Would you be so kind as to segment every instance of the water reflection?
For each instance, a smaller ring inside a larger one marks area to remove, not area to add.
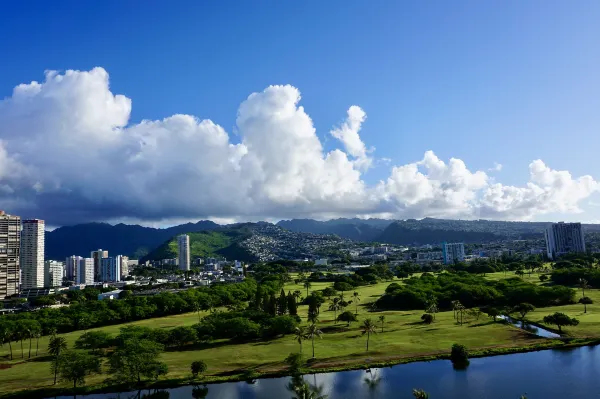
[[[460,371],[454,370],[449,360],[405,364],[383,369],[373,369],[369,372],[359,370],[335,373],[315,374],[292,378],[259,379],[252,386],[244,382],[181,387],[168,390],[170,397],[159,391],[130,392],[122,394],[98,394],[78,397],[84,399],[141,398],[148,394],[157,396],[145,396],[154,398],[185,399],[195,398],[218,399],[251,399],[292,398],[313,399],[326,397],[330,399],[385,399],[410,398],[414,388],[428,392],[431,399],[518,399],[526,391],[528,399],[551,399],[555,398],[586,399],[600,396],[600,381],[598,377],[600,358],[600,347],[583,347],[568,351],[550,350],[518,354],[472,359],[468,369]],[[60,399],[72,399],[71,395]]]
[[[509,316],[499,316],[499,318],[504,319],[512,325],[516,327],[524,330],[543,338],[561,338],[560,334],[555,333],[544,328],[533,325],[519,321]]]

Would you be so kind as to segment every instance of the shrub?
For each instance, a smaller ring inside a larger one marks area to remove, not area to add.
[[[459,368],[468,366],[469,362],[468,353],[466,346],[459,344],[454,343],[451,349],[451,353],[450,358],[454,366]]]
[[[289,366],[289,370],[293,373],[295,374],[299,372],[304,364],[303,358],[301,353],[291,353],[285,358],[284,362]]]
[[[198,375],[201,375],[205,373],[207,369],[207,364],[203,361],[193,361],[191,365],[191,371],[194,378],[198,377]]]
[[[352,321],[353,322],[357,321],[357,317],[356,316],[353,312],[349,311],[345,311],[338,316],[337,320],[340,321],[347,322],[348,327]]]
[[[421,320],[426,324],[431,324],[433,321],[433,315],[428,313],[421,315]]]

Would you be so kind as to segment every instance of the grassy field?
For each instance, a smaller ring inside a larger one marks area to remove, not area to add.
[[[375,300],[383,293],[389,282],[357,288],[360,298],[358,322],[346,327],[345,323],[335,323],[333,312],[326,310],[326,304],[321,309],[319,328],[324,332],[322,339],[315,340],[315,355],[317,360],[311,367],[318,369],[365,364],[377,361],[383,362],[412,357],[447,353],[453,343],[458,342],[474,349],[498,346],[517,346],[535,343],[542,341],[507,325],[492,322],[485,318],[460,326],[455,323],[452,312],[438,313],[434,325],[425,325],[420,322],[421,311],[391,311],[372,313],[367,312],[365,305]],[[298,344],[290,335],[279,339],[241,344],[231,344],[227,342],[215,342],[208,346],[179,351],[167,351],[161,357],[169,366],[168,378],[184,378],[188,376],[191,362],[195,360],[205,360],[209,367],[208,376],[222,376],[250,369],[263,373],[277,371],[285,367],[282,361],[287,355],[300,349]],[[46,388],[52,385],[49,359],[45,357],[48,339],[43,337],[40,341],[40,357],[27,361],[20,360],[20,347],[13,342],[14,359],[12,367],[0,370],[0,392],[7,393],[24,389]],[[196,324],[198,320],[198,314],[186,314],[140,321],[131,324],[149,326],[155,328],[171,328],[176,326]],[[369,353],[365,351],[366,338],[361,333],[359,326],[363,318],[370,317],[376,321],[381,314],[386,318],[383,329],[371,337]],[[108,375],[97,375],[86,380],[88,385],[101,383]],[[82,331],[64,334],[71,347]],[[300,285],[290,284],[284,290],[301,290],[306,296],[306,289]],[[313,283],[310,291],[324,289],[330,283]],[[304,355],[311,355],[311,343],[306,341],[302,344]],[[100,328],[115,335],[123,325]],[[299,313],[304,319],[307,313],[307,306],[299,306]],[[9,347],[0,348],[0,357],[7,357]],[[24,345],[26,353],[28,347],[25,341]],[[349,310],[354,310],[354,305],[350,305]],[[12,363],[4,359],[3,363]],[[64,387],[69,387],[64,383],[60,384]]]

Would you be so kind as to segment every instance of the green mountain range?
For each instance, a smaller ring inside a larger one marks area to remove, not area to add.
[[[255,257],[248,251],[238,245],[252,234],[246,227],[238,227],[236,228],[222,228],[217,230],[187,233],[190,239],[190,258],[193,259],[199,257],[216,257],[221,256],[231,260],[235,259],[242,261],[254,261]],[[176,236],[164,242],[141,259],[140,261],[176,258],[178,253]]]

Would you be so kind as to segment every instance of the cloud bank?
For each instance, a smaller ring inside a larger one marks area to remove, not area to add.
[[[300,91],[292,86],[271,86],[259,93],[253,93],[240,105],[235,123],[240,141],[233,143],[228,132],[210,120],[200,120],[190,115],[176,115],[160,120],[145,120],[138,124],[129,124],[132,102],[128,97],[110,92],[108,74],[102,67],[87,71],[46,72],[43,83],[33,82],[15,87],[11,96],[0,101],[0,208],[15,214],[46,219],[48,224],[58,225],[127,218],[149,221],[189,218],[262,218],[325,217],[367,215],[399,218],[444,217],[510,219],[528,220],[539,214],[580,212],[579,204],[600,188],[600,184],[590,176],[572,177],[569,172],[553,170],[540,160],[534,160],[529,166],[530,179],[524,187],[508,186],[495,182],[483,171],[471,171],[461,159],[441,160],[430,150],[421,159],[409,164],[390,167],[389,177],[375,184],[367,184],[362,176],[373,164],[373,152],[360,137],[360,130],[368,115],[359,107],[352,105],[342,123],[331,128],[330,135],[339,141],[340,147],[326,153],[316,133],[311,118],[300,104]]]

